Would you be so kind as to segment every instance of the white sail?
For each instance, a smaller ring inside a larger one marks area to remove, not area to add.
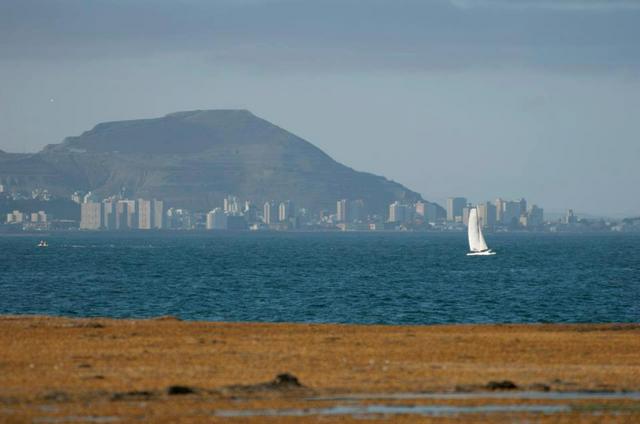
[[[470,250],[473,252],[479,252],[484,251],[488,249],[488,247],[483,236],[478,220],[477,208],[473,208],[469,210],[468,231],[468,238]]]

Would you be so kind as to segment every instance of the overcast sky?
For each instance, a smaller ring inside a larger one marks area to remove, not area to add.
[[[29,153],[93,127],[97,122],[159,116],[178,110],[226,108],[244,108],[305,138],[341,162],[356,169],[382,174],[421,193],[427,199],[442,202],[448,196],[466,196],[472,201],[523,196],[551,211],[572,207],[578,211],[614,215],[640,215],[640,0],[625,0],[91,0],[1,0],[0,5],[0,150]]]

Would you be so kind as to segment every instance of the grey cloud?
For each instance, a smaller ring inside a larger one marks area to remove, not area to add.
[[[104,1],[54,0],[5,0],[0,5],[0,54],[5,58],[45,60],[133,57],[158,53],[189,53],[217,63],[304,71],[334,69],[389,69],[419,70],[478,67],[536,67],[577,71],[638,68],[640,61],[636,40],[640,38],[640,10],[625,7],[629,2],[620,0],[605,2],[615,6],[605,14],[577,9],[569,12],[550,7],[524,12],[521,8],[483,7],[478,6],[553,4],[605,6],[604,1],[572,0],[560,1],[442,0],[339,0],[311,1],[279,0],[186,0],[178,1],[122,0]]]

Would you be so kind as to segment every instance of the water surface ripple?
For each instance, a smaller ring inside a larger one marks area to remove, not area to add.
[[[422,233],[145,233],[101,234],[79,233],[48,236],[49,248],[36,248],[38,237],[0,237],[0,313],[81,316],[146,317],[170,314],[186,319],[225,321],[279,321],[407,324],[521,322],[640,322],[640,235],[488,234],[488,242],[498,255],[487,257],[466,257],[466,237],[462,234]]]

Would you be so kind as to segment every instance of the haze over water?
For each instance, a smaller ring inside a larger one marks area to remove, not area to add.
[[[587,235],[509,234],[487,235],[489,245],[499,253],[492,257],[467,257],[467,234],[411,233],[229,233],[213,234],[68,234],[49,237],[49,249],[35,249],[36,237],[0,237],[0,250],[5,254],[0,266],[0,314],[45,314],[75,316],[148,317],[170,314],[193,320],[277,322],[281,321],[406,324],[516,322],[636,322],[640,320],[640,254],[640,235]]]

